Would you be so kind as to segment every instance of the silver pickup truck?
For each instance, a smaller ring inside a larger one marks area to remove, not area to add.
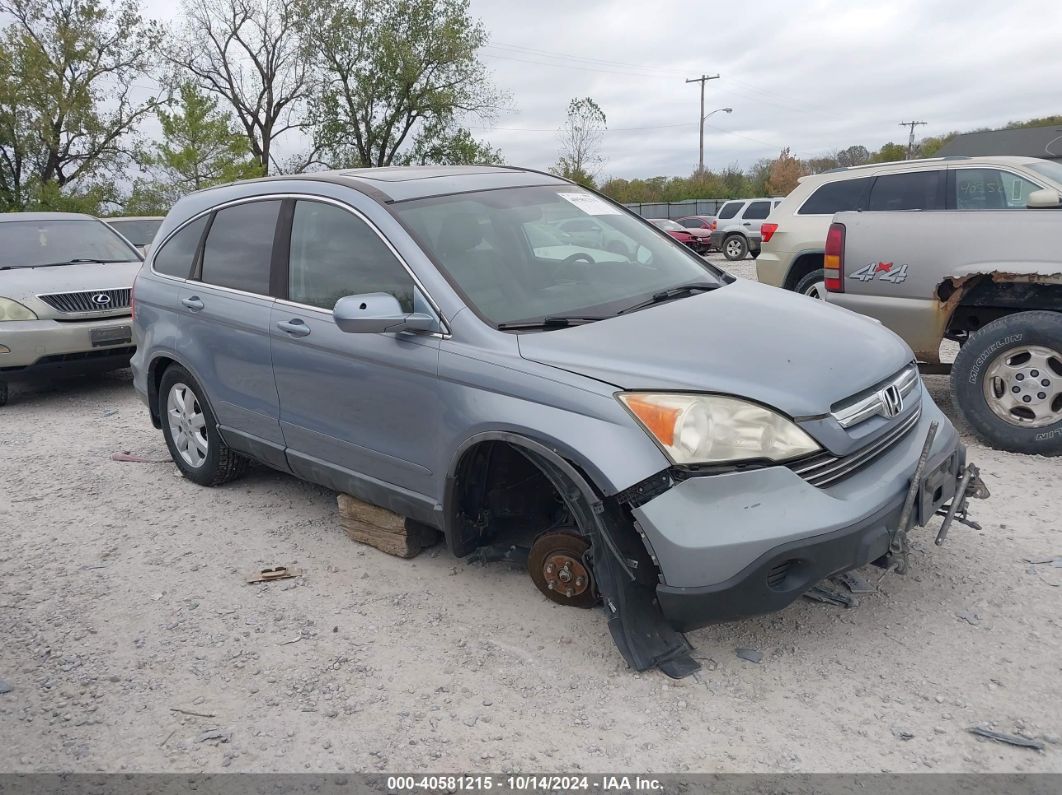
[[[950,373],[954,401],[971,427],[990,444],[1001,449],[1046,455],[1062,455],[1062,194],[1048,188],[1028,195],[1029,209],[910,212],[838,212],[829,231],[824,260],[828,301],[879,320],[909,343],[926,372]],[[954,340],[962,347],[950,368],[940,363],[941,340]]]

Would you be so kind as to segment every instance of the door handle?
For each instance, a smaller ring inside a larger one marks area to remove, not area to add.
[[[743,225],[748,227],[751,226],[751,222],[744,222]]]
[[[301,319],[294,319],[290,321],[280,321],[276,324],[279,329],[294,337],[305,337],[311,333],[311,329]]]
[[[205,308],[205,305],[201,299],[197,296],[192,296],[181,300],[182,305],[195,312],[200,311]]]

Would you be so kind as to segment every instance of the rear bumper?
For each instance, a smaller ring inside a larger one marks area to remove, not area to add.
[[[924,524],[954,495],[966,454],[953,427],[927,397],[919,424],[883,456],[838,484],[825,488],[812,486],[786,467],[771,467],[753,471],[689,478],[632,511],[662,575],[656,591],[663,615],[677,628],[683,630],[778,610],[788,605],[818,581],[883,557],[898,529],[903,503],[931,422],[939,423],[923,483],[922,498],[915,503],[914,524]]]
[[[763,249],[756,261],[756,268],[757,280],[761,283],[781,288],[785,282],[792,259],[792,255]]]
[[[62,372],[78,372],[125,367],[134,349],[131,337],[122,331],[130,328],[131,318],[127,315],[94,321],[74,322],[61,322],[53,320],[20,321],[0,323],[0,343],[9,350],[0,353],[0,380],[11,380],[51,375]]]

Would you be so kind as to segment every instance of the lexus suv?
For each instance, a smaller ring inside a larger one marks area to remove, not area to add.
[[[77,373],[127,367],[132,352],[131,321],[131,286],[143,262],[137,250],[110,227],[92,216],[63,213],[0,213],[0,405],[7,403],[10,381],[51,375],[59,372]]]
[[[907,532],[946,508],[963,519],[967,494],[978,484],[954,429],[922,387],[909,347],[875,321],[726,274],[622,206],[556,176],[516,168],[418,167],[339,171],[259,179],[192,193],[168,214],[136,285],[134,383],[181,474],[209,487],[241,476],[249,459],[344,493],[440,532],[454,555],[525,561],[531,580],[545,597],[567,606],[603,605],[615,643],[631,667],[682,676],[696,669],[683,630],[782,608],[823,578],[871,562],[906,568]],[[602,239],[621,242],[628,254],[595,247],[593,256],[535,244],[540,224],[597,228]]]

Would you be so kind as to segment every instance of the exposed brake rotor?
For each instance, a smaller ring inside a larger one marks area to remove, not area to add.
[[[529,574],[540,591],[551,600],[564,605],[586,608],[594,606],[599,599],[590,569],[585,562],[586,554],[590,547],[588,540],[570,528],[545,532],[537,538],[532,545],[528,561]]]

